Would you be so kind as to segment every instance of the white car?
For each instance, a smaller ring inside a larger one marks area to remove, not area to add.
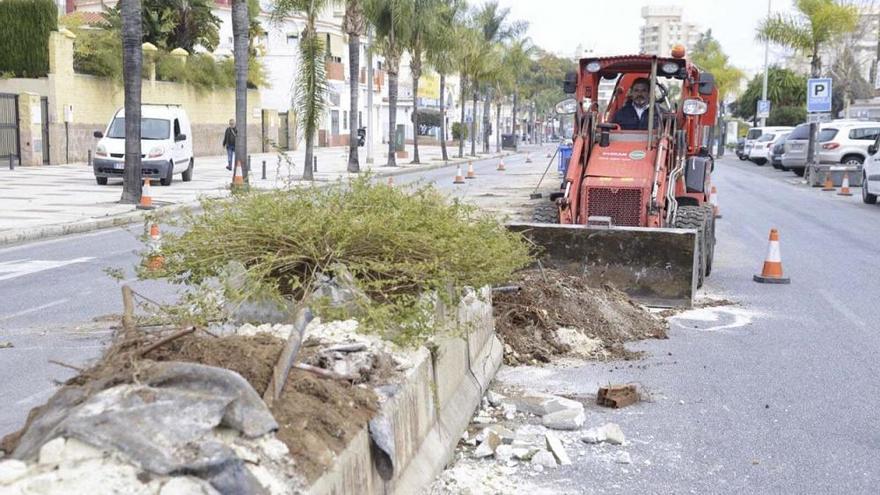
[[[749,160],[760,166],[765,165],[770,159],[771,152],[773,148],[778,142],[789,134],[792,128],[777,128],[776,130],[770,131],[766,131],[757,139],[753,143],[748,153]]]
[[[748,158],[753,147],[756,141],[765,133],[781,131],[788,131],[792,130],[792,127],[752,127],[748,132],[745,138],[743,152],[744,157]]]
[[[162,105],[148,104],[141,107],[141,127],[142,177],[160,180],[160,185],[167,186],[171,184],[175,174],[180,173],[184,182],[192,180],[194,162],[191,123],[185,111],[180,105]],[[104,132],[96,131],[93,135],[99,139],[94,153],[93,166],[96,182],[100,185],[106,185],[109,178],[122,178],[125,164],[125,111],[121,107],[114,115]]]
[[[867,156],[867,147],[874,142],[880,133],[880,122],[866,122],[848,122],[830,123],[822,127],[820,138],[821,145],[818,149],[818,158],[820,163],[841,164],[853,166],[862,166]]]
[[[868,157],[863,164],[862,173],[862,185],[861,189],[863,202],[867,204],[876,204],[880,190],[880,153],[877,152],[880,147],[880,136],[878,136],[873,143],[867,149]]]

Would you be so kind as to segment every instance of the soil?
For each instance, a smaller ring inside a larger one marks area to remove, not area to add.
[[[521,286],[521,291],[496,294],[493,298],[496,330],[505,345],[504,362],[509,365],[550,362],[555,356],[571,355],[574,349],[556,334],[560,328],[576,328],[583,336],[596,340],[599,348],[591,357],[597,358],[626,359],[638,358],[640,354],[626,349],[624,343],[651,338],[666,338],[666,323],[632,301],[626,294],[609,286],[595,288],[588,286],[585,280],[556,270],[523,270],[511,284]]]

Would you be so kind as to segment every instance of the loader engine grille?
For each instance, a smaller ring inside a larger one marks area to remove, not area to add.
[[[614,226],[631,226],[636,227],[641,226],[642,198],[642,190],[635,188],[614,188],[590,187],[587,195],[588,217],[595,216],[606,216],[611,218]]]

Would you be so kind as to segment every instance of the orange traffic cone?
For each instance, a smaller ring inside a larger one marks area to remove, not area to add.
[[[790,284],[790,279],[783,276],[783,271],[780,252],[778,231],[775,228],[770,230],[768,253],[765,260],[761,275],[754,275],[753,280],[760,283],[783,284]]]
[[[150,254],[147,261],[147,269],[151,271],[160,270],[164,265],[164,257],[161,253],[161,236],[158,224],[152,223],[150,227],[150,240],[149,242]]]
[[[822,190],[823,191],[833,191],[837,188],[834,187],[832,178],[830,173],[826,173],[824,183]]]
[[[717,190],[716,186],[713,185],[711,189],[710,196],[710,203],[713,207],[714,211],[714,216],[716,219],[723,218],[720,212],[720,208],[718,205]]]
[[[241,165],[241,160],[236,161],[232,185],[235,186],[243,186],[244,184]]]
[[[497,167],[497,170],[500,171],[504,171],[506,170],[503,158],[501,158]]]
[[[476,177],[475,171],[474,171],[472,162],[468,161],[468,169],[467,173],[465,177],[467,179],[475,179]]]
[[[142,190],[140,201],[136,208],[142,210],[151,210],[155,208],[152,204],[151,189],[151,181],[149,178],[145,178]]]
[[[849,182],[848,173],[844,173],[841,189],[838,195],[845,196],[850,196],[854,195],[850,192],[849,186],[850,186]]]
[[[387,186],[390,187],[394,187],[394,181],[393,176],[389,176],[387,180]]]
[[[463,178],[461,165],[459,164],[457,168],[457,170],[453,183],[456,184],[461,184],[465,183],[464,176]]]

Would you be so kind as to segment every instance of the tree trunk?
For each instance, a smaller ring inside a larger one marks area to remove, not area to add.
[[[418,104],[418,93],[420,74],[420,68],[412,69],[413,97],[413,119],[412,117],[413,125],[413,159],[411,163],[416,164],[420,164],[418,143],[419,131]]]
[[[466,76],[462,74],[461,80],[460,103],[461,107],[460,114],[461,115],[459,124],[460,124],[459,142],[458,151],[458,158],[463,158],[464,154],[464,132],[467,128],[465,121],[466,88],[467,84]]]
[[[349,60],[350,98],[349,121],[349,153],[347,169],[350,173],[360,173],[358,151],[359,151],[358,140],[358,118],[359,74],[359,57],[360,37],[358,33],[354,32],[349,32]],[[371,89],[370,81],[367,86]]]
[[[445,74],[440,73],[440,108],[441,116],[440,135],[441,153],[443,161],[448,161],[448,158],[446,142],[446,117],[445,94]]]
[[[518,127],[517,116],[517,111],[518,95],[515,90],[513,95],[512,112],[512,127],[511,132],[514,136],[514,150],[518,149],[519,135],[517,128]]]
[[[529,106],[529,126],[530,130],[529,135],[529,144],[535,144],[535,138],[536,130],[534,114],[534,106]]]
[[[478,85],[475,81],[474,88],[473,97],[471,127],[470,131],[471,131],[471,149],[470,156],[476,156],[476,124],[477,118],[476,114],[478,99]]]
[[[240,164],[243,178],[247,182],[249,173],[247,161],[248,152],[247,139],[247,122],[248,118],[247,105],[247,95],[249,26],[248,5],[248,0],[234,0],[232,7],[232,14],[235,74],[235,106],[236,128],[237,133],[235,147],[235,156],[236,164]]]
[[[482,145],[484,153],[489,153],[490,149],[490,139],[491,131],[490,127],[491,123],[491,92],[487,90],[483,104],[484,107],[482,119],[483,141]]]
[[[496,142],[496,153],[501,151],[501,143],[500,139],[501,135],[500,131],[501,115],[501,104],[496,102],[496,124],[495,128]]]
[[[120,202],[126,204],[135,204],[139,202],[142,194],[141,163],[141,102],[142,76],[142,8],[140,0],[123,0],[120,5],[122,22],[124,103],[125,131],[125,150],[123,184],[123,190]]]
[[[398,96],[398,80],[399,60],[392,62],[386,55],[386,61],[388,65],[389,93],[389,130],[388,153],[388,157],[386,166],[391,167],[396,167],[396,136],[395,132],[396,124],[396,115]]]

